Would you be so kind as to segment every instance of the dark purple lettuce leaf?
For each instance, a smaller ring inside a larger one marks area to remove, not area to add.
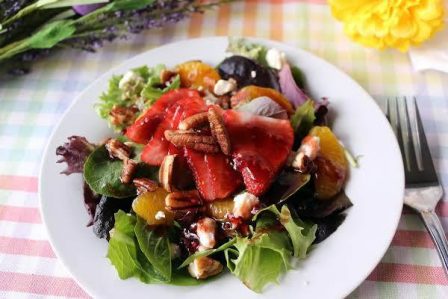
[[[94,233],[98,238],[102,238],[109,239],[110,237],[109,232],[114,226],[115,221],[114,214],[120,210],[122,210],[127,213],[131,210],[131,208],[134,197],[128,198],[121,198],[119,199],[105,196],[101,196],[94,215],[93,225],[93,229]]]
[[[286,63],[278,73],[280,87],[283,94],[291,103],[295,108],[303,104],[307,101],[308,97],[297,85],[292,73],[290,65]]]
[[[313,243],[314,244],[320,243],[321,242],[327,238],[336,231],[338,227],[342,224],[345,219],[346,215],[344,214],[335,214],[325,217],[326,218],[316,219],[312,220],[313,223],[317,224],[316,238],[315,239]]]
[[[64,174],[69,175],[73,173],[82,173],[83,171],[84,162],[91,152],[95,149],[95,145],[87,141],[86,137],[76,136],[69,137],[67,142],[60,146],[56,150],[56,155],[61,156],[57,163],[61,163],[63,162],[67,163],[67,168],[60,173]]]
[[[101,195],[94,193],[86,182],[84,182],[83,189],[84,201],[84,205],[88,214],[90,218],[88,223],[87,224],[88,227],[92,225],[94,222],[94,218],[96,210],[96,208],[101,198]]]
[[[309,194],[306,196],[301,196],[297,198],[296,207],[297,213],[302,217],[318,219],[320,218],[324,218],[331,215],[340,213],[344,211],[353,205],[349,198],[347,196],[343,190],[334,198],[330,200],[319,200],[315,198]]]
[[[315,103],[315,116],[314,125],[317,125],[322,126],[327,125],[327,121],[326,117],[328,113],[328,108],[329,102],[328,98],[322,98],[321,100]]]

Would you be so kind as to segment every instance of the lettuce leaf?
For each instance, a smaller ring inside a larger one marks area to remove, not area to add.
[[[199,251],[191,255],[186,259],[184,261],[179,267],[179,269],[187,266],[197,258],[200,257],[208,256],[216,253],[221,252],[232,246],[233,246],[236,241],[236,238],[233,238],[219,247],[214,249],[209,249],[201,251]]]
[[[146,228],[146,224],[144,220],[120,210],[115,215],[115,224],[114,228],[111,232],[107,256],[116,269],[118,274],[121,279],[126,279],[131,277],[135,277],[148,284],[157,283],[162,283],[185,286],[197,285],[203,283],[191,277],[185,269],[173,269],[171,258],[171,247],[167,236],[159,235],[155,232]]]
[[[271,231],[272,232],[253,235],[252,239],[236,237],[235,249],[229,248],[225,250],[225,256],[229,270],[244,283],[247,287],[256,292],[260,293],[267,284],[272,282],[277,284],[281,275],[291,268],[290,262],[291,256],[291,248],[289,239],[286,233]]]
[[[124,75],[114,75],[109,81],[108,90],[101,95],[99,101],[95,105],[95,109],[100,117],[108,121],[110,127],[117,131],[121,131],[127,124],[115,124],[111,122],[110,113],[114,107],[121,107],[126,108],[133,107],[137,107],[138,110],[133,117],[136,118],[162,95],[168,91],[179,88],[180,86],[180,79],[177,75],[173,80],[170,85],[163,87],[161,85],[160,75],[162,71],[166,69],[166,65],[160,64],[153,67],[144,66],[132,69],[133,72],[140,76],[143,80],[143,84],[139,84],[133,88],[125,91],[119,88],[119,84]]]
[[[294,113],[291,118],[291,124],[294,130],[299,136],[304,137],[309,131],[312,127],[315,119],[315,115],[314,102],[309,98],[306,102],[299,106]]]
[[[118,274],[121,279],[126,279],[132,277],[138,277],[142,282],[149,283],[157,283],[163,281],[153,269],[149,263],[144,257],[138,246],[137,240],[134,233],[134,229],[136,222],[136,217],[120,210],[115,215],[115,225],[109,242],[109,246],[107,256],[116,269]]]
[[[123,184],[120,179],[123,167],[123,161],[116,159],[111,159],[107,150],[104,145],[95,149],[88,157],[84,164],[84,168],[83,173],[85,181],[95,193],[116,198],[124,198],[132,196],[136,194],[136,188],[131,184]],[[144,163],[137,164],[136,177],[145,177],[153,179],[156,179],[158,175],[158,168],[150,166]]]
[[[237,55],[243,56],[254,60],[265,66],[268,66],[266,59],[266,54],[268,50],[265,46],[258,44],[249,42],[243,38],[233,37],[229,37],[228,49],[225,51]]]
[[[168,91],[180,88],[180,76],[178,75],[177,74],[169,85],[162,89],[156,86],[161,85],[160,76],[151,76],[141,93],[142,97],[146,100],[145,104],[146,106],[150,106],[155,103],[155,101]]]
[[[275,215],[280,223],[284,226],[291,240],[293,249],[293,256],[297,257],[302,259],[306,257],[307,252],[309,248],[314,241],[317,228],[317,225],[306,223],[302,221],[298,218],[294,219],[293,218],[289,209],[286,205],[282,206],[281,211],[274,205],[273,205],[261,210],[254,216],[253,220],[256,221],[262,213],[269,212]],[[257,229],[259,229],[259,225],[257,221]],[[263,222],[263,227],[266,226]],[[267,220],[263,220],[264,223]]]
[[[147,228],[146,221],[138,217],[136,223],[134,230],[139,246],[144,255],[149,262],[152,266],[155,271],[167,282],[171,281],[172,274],[171,259],[171,248],[169,238],[165,235],[159,234],[152,229]]]

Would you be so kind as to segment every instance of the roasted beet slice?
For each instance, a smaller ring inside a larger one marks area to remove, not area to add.
[[[236,80],[239,88],[250,85],[273,88],[273,89],[280,90],[280,88],[277,73],[275,70],[263,66],[251,59],[241,56],[236,55],[226,58],[218,67],[219,75],[224,79],[232,78]]]

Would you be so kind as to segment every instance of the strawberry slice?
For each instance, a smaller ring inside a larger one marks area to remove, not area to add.
[[[177,154],[181,151],[166,140],[164,134],[165,130],[173,129],[177,129],[179,122],[192,115],[205,111],[206,107],[202,98],[188,97],[178,101],[167,108],[164,114],[164,120],[160,123],[152,137],[143,150],[141,159],[148,164],[157,166],[161,164],[164,157],[168,154]]]
[[[217,154],[204,154],[191,149],[185,148],[184,153],[190,167],[193,173],[196,185],[202,197],[207,201],[212,201],[216,199],[223,199],[230,196],[237,191],[242,185],[242,180],[241,175],[232,168],[230,162],[230,158],[221,153]]]
[[[258,196],[267,191],[273,181],[285,164],[292,147],[293,141],[293,130],[288,120],[282,120],[250,114],[233,110],[227,110],[222,112],[223,117],[229,136],[231,142],[233,163],[235,167],[242,175],[246,187],[249,192]]]
[[[125,134],[129,139],[137,143],[144,144],[149,142],[155,133],[157,129],[168,117],[172,117],[172,115],[166,115],[169,110],[173,113],[172,106],[176,104],[178,101],[189,98],[193,100],[202,99],[196,90],[186,89],[178,89],[168,92],[163,95],[143,114],[134,122],[134,124],[128,127]]]

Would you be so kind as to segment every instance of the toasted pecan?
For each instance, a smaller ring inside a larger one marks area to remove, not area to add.
[[[213,136],[216,140],[221,150],[225,155],[229,155],[231,152],[231,147],[230,140],[223,118],[218,110],[215,106],[211,106],[208,111],[208,117],[210,124],[211,131]]]
[[[201,206],[202,204],[202,200],[198,191],[196,190],[191,190],[187,191],[176,191],[168,194],[165,199],[165,203],[166,207],[170,210],[175,210],[188,209]]]
[[[207,153],[219,153],[219,147],[216,142],[213,136],[204,135],[194,131],[190,130],[166,130],[164,133],[166,139],[177,147],[183,147],[183,146],[199,151]]]
[[[111,138],[106,141],[105,146],[111,158],[117,158],[124,161],[130,157],[131,151],[130,147],[126,145],[120,141],[116,139]]]
[[[137,178],[133,180],[133,182],[137,189],[137,193],[140,194],[147,192],[151,192],[155,191],[158,187],[158,186],[157,182],[147,178]]]
[[[207,112],[203,112],[191,116],[185,119],[179,123],[178,128],[180,130],[186,130],[198,128],[204,125],[208,124],[208,114]]]
[[[131,159],[125,159],[121,175],[120,180],[122,183],[127,184],[131,182],[137,168],[137,162]]]

